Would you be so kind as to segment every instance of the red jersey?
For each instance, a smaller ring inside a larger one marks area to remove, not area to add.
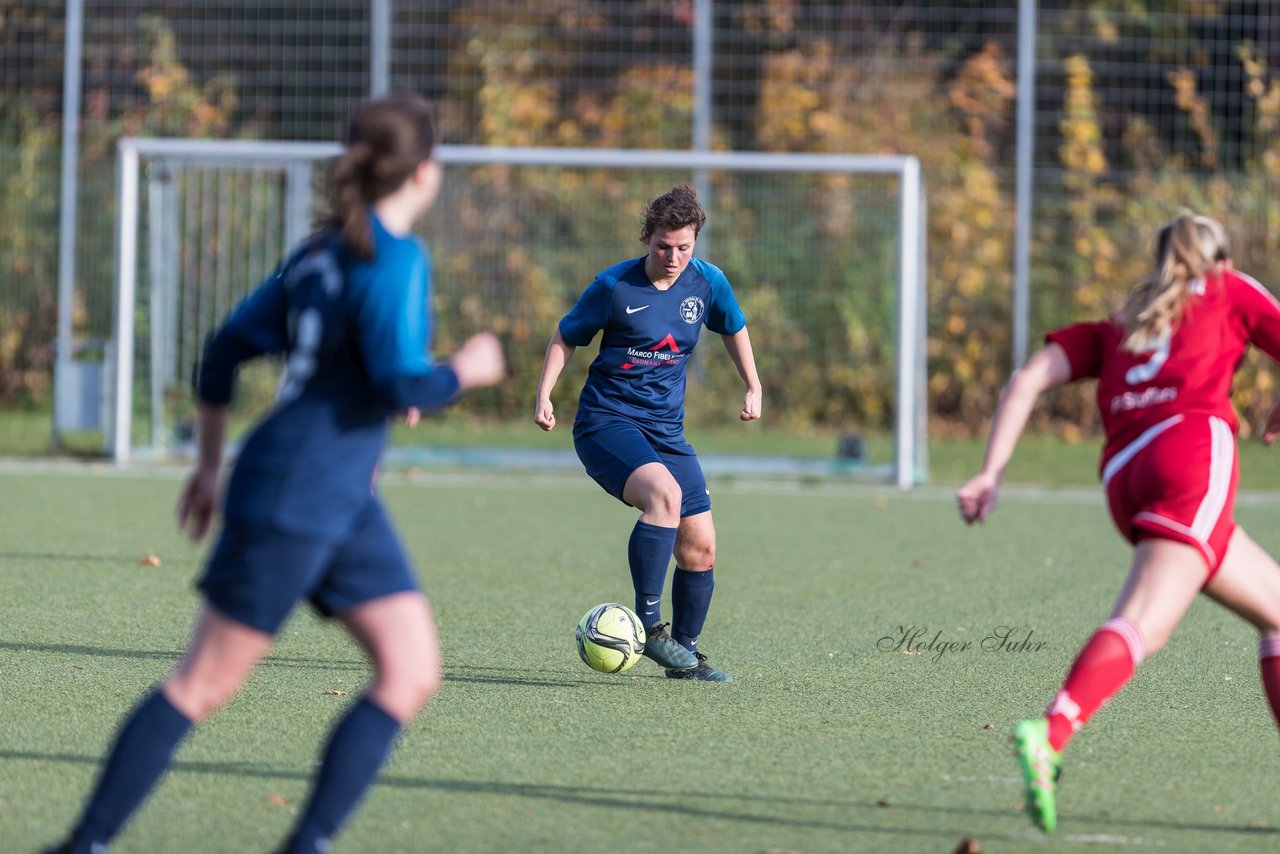
[[[1063,347],[1071,366],[1071,379],[1098,378],[1097,399],[1107,439],[1101,465],[1145,431],[1176,415],[1217,416],[1237,431],[1237,417],[1229,397],[1233,375],[1250,343],[1259,347],[1274,360],[1280,361],[1280,302],[1259,282],[1237,271],[1231,270],[1196,282],[1173,332],[1150,350],[1136,354],[1121,348],[1125,328],[1114,321],[1079,323],[1050,332],[1045,340]]]

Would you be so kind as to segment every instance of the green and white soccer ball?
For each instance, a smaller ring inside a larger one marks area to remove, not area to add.
[[[621,673],[633,666],[641,657],[646,639],[646,634],[638,616],[629,607],[614,603],[604,603],[591,608],[581,619],[575,632],[578,652],[585,664],[602,673]]]

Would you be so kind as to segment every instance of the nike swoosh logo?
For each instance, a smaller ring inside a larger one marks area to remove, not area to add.
[[[630,315],[648,308],[650,305],[646,305],[638,307],[633,308],[630,306],[625,307],[626,314]]]
[[[654,600],[652,601],[646,600],[645,603],[648,606],[654,605],[658,603],[660,600]]]

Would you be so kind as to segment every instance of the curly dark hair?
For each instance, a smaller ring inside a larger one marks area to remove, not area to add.
[[[692,225],[696,237],[706,222],[706,214],[699,202],[694,187],[686,183],[677,186],[650,202],[645,212],[640,240],[646,244],[657,229],[678,230]]]

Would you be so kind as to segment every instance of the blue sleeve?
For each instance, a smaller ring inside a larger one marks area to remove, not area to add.
[[[200,361],[194,371],[195,396],[201,402],[226,405],[233,398],[238,365],[262,354],[283,352],[288,347],[287,318],[288,304],[282,277],[279,270],[233,310],[225,322],[206,341]]]
[[[747,320],[738,303],[729,282],[722,272],[713,268],[713,273],[710,277],[712,287],[710,304],[707,310],[704,323],[708,330],[725,335],[734,335],[746,326]]]
[[[435,411],[451,403],[459,390],[457,377],[449,366],[435,367],[429,355],[431,332],[429,281],[430,263],[425,251],[415,243],[404,242],[383,250],[386,256],[375,262],[364,300],[358,311],[359,344],[366,369],[375,390],[392,411],[403,411],[411,407]]]
[[[570,311],[559,323],[559,329],[561,336],[567,344],[576,347],[588,345],[597,332],[604,328],[609,317],[614,280],[597,277],[583,293]]]

